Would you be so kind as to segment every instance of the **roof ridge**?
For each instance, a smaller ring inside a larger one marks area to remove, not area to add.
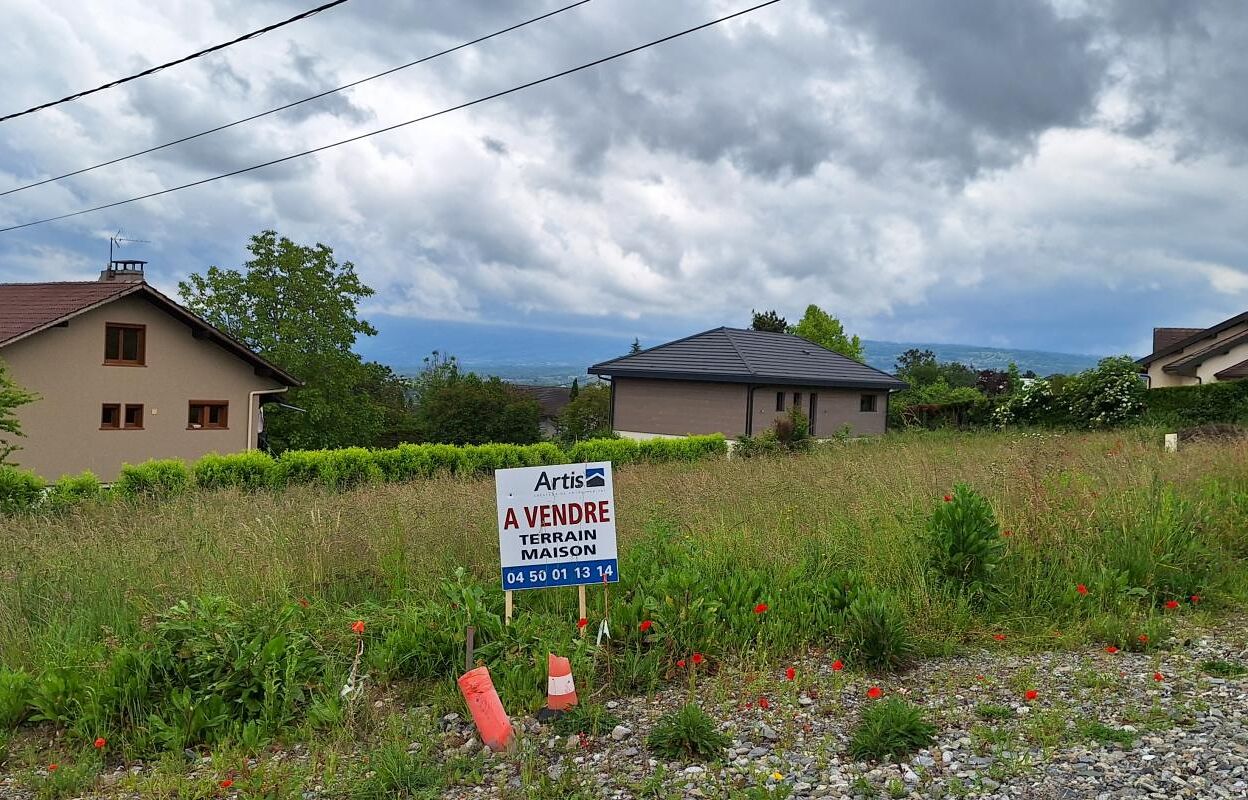
[[[741,350],[735,340],[731,333],[739,330],[724,326],[720,329],[725,332],[725,337],[729,342],[733,349],[741,360],[744,367],[750,374],[757,375],[758,371]]]

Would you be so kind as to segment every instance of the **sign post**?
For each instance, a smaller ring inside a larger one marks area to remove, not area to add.
[[[512,591],[577,585],[581,619],[586,616],[585,586],[589,584],[619,582],[612,467],[610,462],[583,463],[495,470],[502,586],[505,591],[507,619],[511,620]]]

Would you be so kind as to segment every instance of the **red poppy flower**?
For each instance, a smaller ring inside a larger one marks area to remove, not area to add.
[[[59,764],[53,763],[48,765],[47,770],[49,773],[54,772],[59,768]]]
[[[786,671],[786,679],[790,681],[795,680],[796,672],[794,667],[790,666]]]
[[[1004,641],[1007,635],[998,633],[993,635],[993,639],[997,641]]]
[[[1172,599],[1165,602],[1165,607],[1172,610],[1178,608],[1180,604],[1178,601]]]
[[[1079,583],[1076,588],[1077,593],[1081,595],[1088,595],[1088,590],[1085,584]]]
[[[228,789],[233,786],[233,781],[230,779],[225,779],[219,782],[220,788],[224,789]]]
[[[686,661],[683,659],[679,659],[676,663],[679,668],[685,668],[686,666]]]
[[[588,749],[591,745],[588,735],[582,732],[578,734],[579,742],[582,749]]]
[[[704,659],[702,653],[695,652],[692,656],[692,660],[695,665],[701,664]]]
[[[871,699],[877,699],[882,696],[883,692],[881,688],[877,686],[871,686],[867,691],[867,696]]]
[[[1116,654],[1118,651],[1118,647],[1111,645],[1105,648],[1105,652],[1112,654]]]
[[[753,609],[755,614],[762,614],[769,610],[769,606],[765,603],[759,603]]]
[[[1201,599],[1199,595],[1191,595],[1189,599],[1191,603],[1195,604],[1199,603]]]
[[[1153,675],[1153,679],[1158,682],[1162,682],[1164,680],[1164,676],[1159,672],[1155,672]]]
[[[833,662],[832,667],[833,670],[838,672],[844,670],[844,663],[838,659]]]
[[[953,498],[950,494],[945,494],[943,498],[944,502],[949,503],[947,502],[952,502]]]
[[[585,618],[580,618],[577,622],[578,629],[582,629],[586,627],[589,621]]]
[[[770,704],[769,700],[765,697],[760,697],[758,701],[759,707],[765,710],[770,708]]]
[[[309,601],[305,598],[299,598],[298,603],[301,607],[306,609],[310,606]]]
[[[94,742],[94,746],[97,750],[102,749],[106,746],[107,743],[105,738],[99,736]]]
[[[1146,643],[1150,640],[1147,634],[1140,634],[1138,637],[1138,641],[1142,643]]]
[[[1033,689],[1025,691],[1024,697],[1028,701],[1035,701],[1038,697],[1038,691]]]
[[[980,674],[976,676],[976,680],[982,682],[986,680],[985,676],[981,674]]]
[[[352,631],[358,635],[362,635],[365,630],[365,624],[362,620],[358,620],[353,623],[351,627]]]
[[[639,628],[642,633],[649,631],[653,624],[651,620],[645,620],[640,623]]]
[[[1006,529],[1007,530],[1003,530],[1001,535],[1006,538],[1012,537],[1013,533],[1012,530]]]

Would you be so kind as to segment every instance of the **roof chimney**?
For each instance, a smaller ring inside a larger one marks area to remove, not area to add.
[[[101,271],[99,282],[145,282],[144,273],[144,267],[147,262],[142,260],[113,260],[105,270]]]

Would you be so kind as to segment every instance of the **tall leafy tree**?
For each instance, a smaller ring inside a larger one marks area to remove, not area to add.
[[[0,359],[0,465],[8,464],[8,456],[20,448],[10,437],[22,437],[20,422],[15,413],[17,408],[39,399],[36,395],[21,388],[12,378],[4,361]]]
[[[856,335],[851,336],[847,335],[841,322],[812,303],[807,308],[804,315],[792,331],[796,335],[858,361],[863,361],[863,351],[860,338]]]
[[[767,331],[781,333],[787,332],[789,328],[787,321],[774,310],[769,310],[765,312],[752,311],[752,320],[751,329],[758,331]]]
[[[613,435],[610,422],[610,387],[605,384],[595,384],[587,386],[563,408],[559,415],[557,423],[559,437],[565,444],[585,439],[609,437]]]
[[[388,368],[376,363],[365,364],[352,349],[358,337],[376,335],[376,330],[358,315],[359,302],[374,292],[360,280],[351,261],[336,262],[332,249],[324,244],[300,245],[268,229],[252,237],[248,247],[251,257],[240,270],[211,266],[205,275],[193,274],[179,284],[178,294],[188,308],[305,381],[305,386],[290,391],[289,403],[306,410],[306,414],[285,410],[269,415],[265,426],[272,449],[333,447],[382,444],[395,438],[395,425],[401,426],[407,407],[401,380]]]
[[[461,445],[468,444],[503,443],[527,444],[540,441],[540,407],[536,400],[497,377],[483,378],[473,373],[457,373],[454,378],[425,393],[416,408],[416,428],[422,441]]]

